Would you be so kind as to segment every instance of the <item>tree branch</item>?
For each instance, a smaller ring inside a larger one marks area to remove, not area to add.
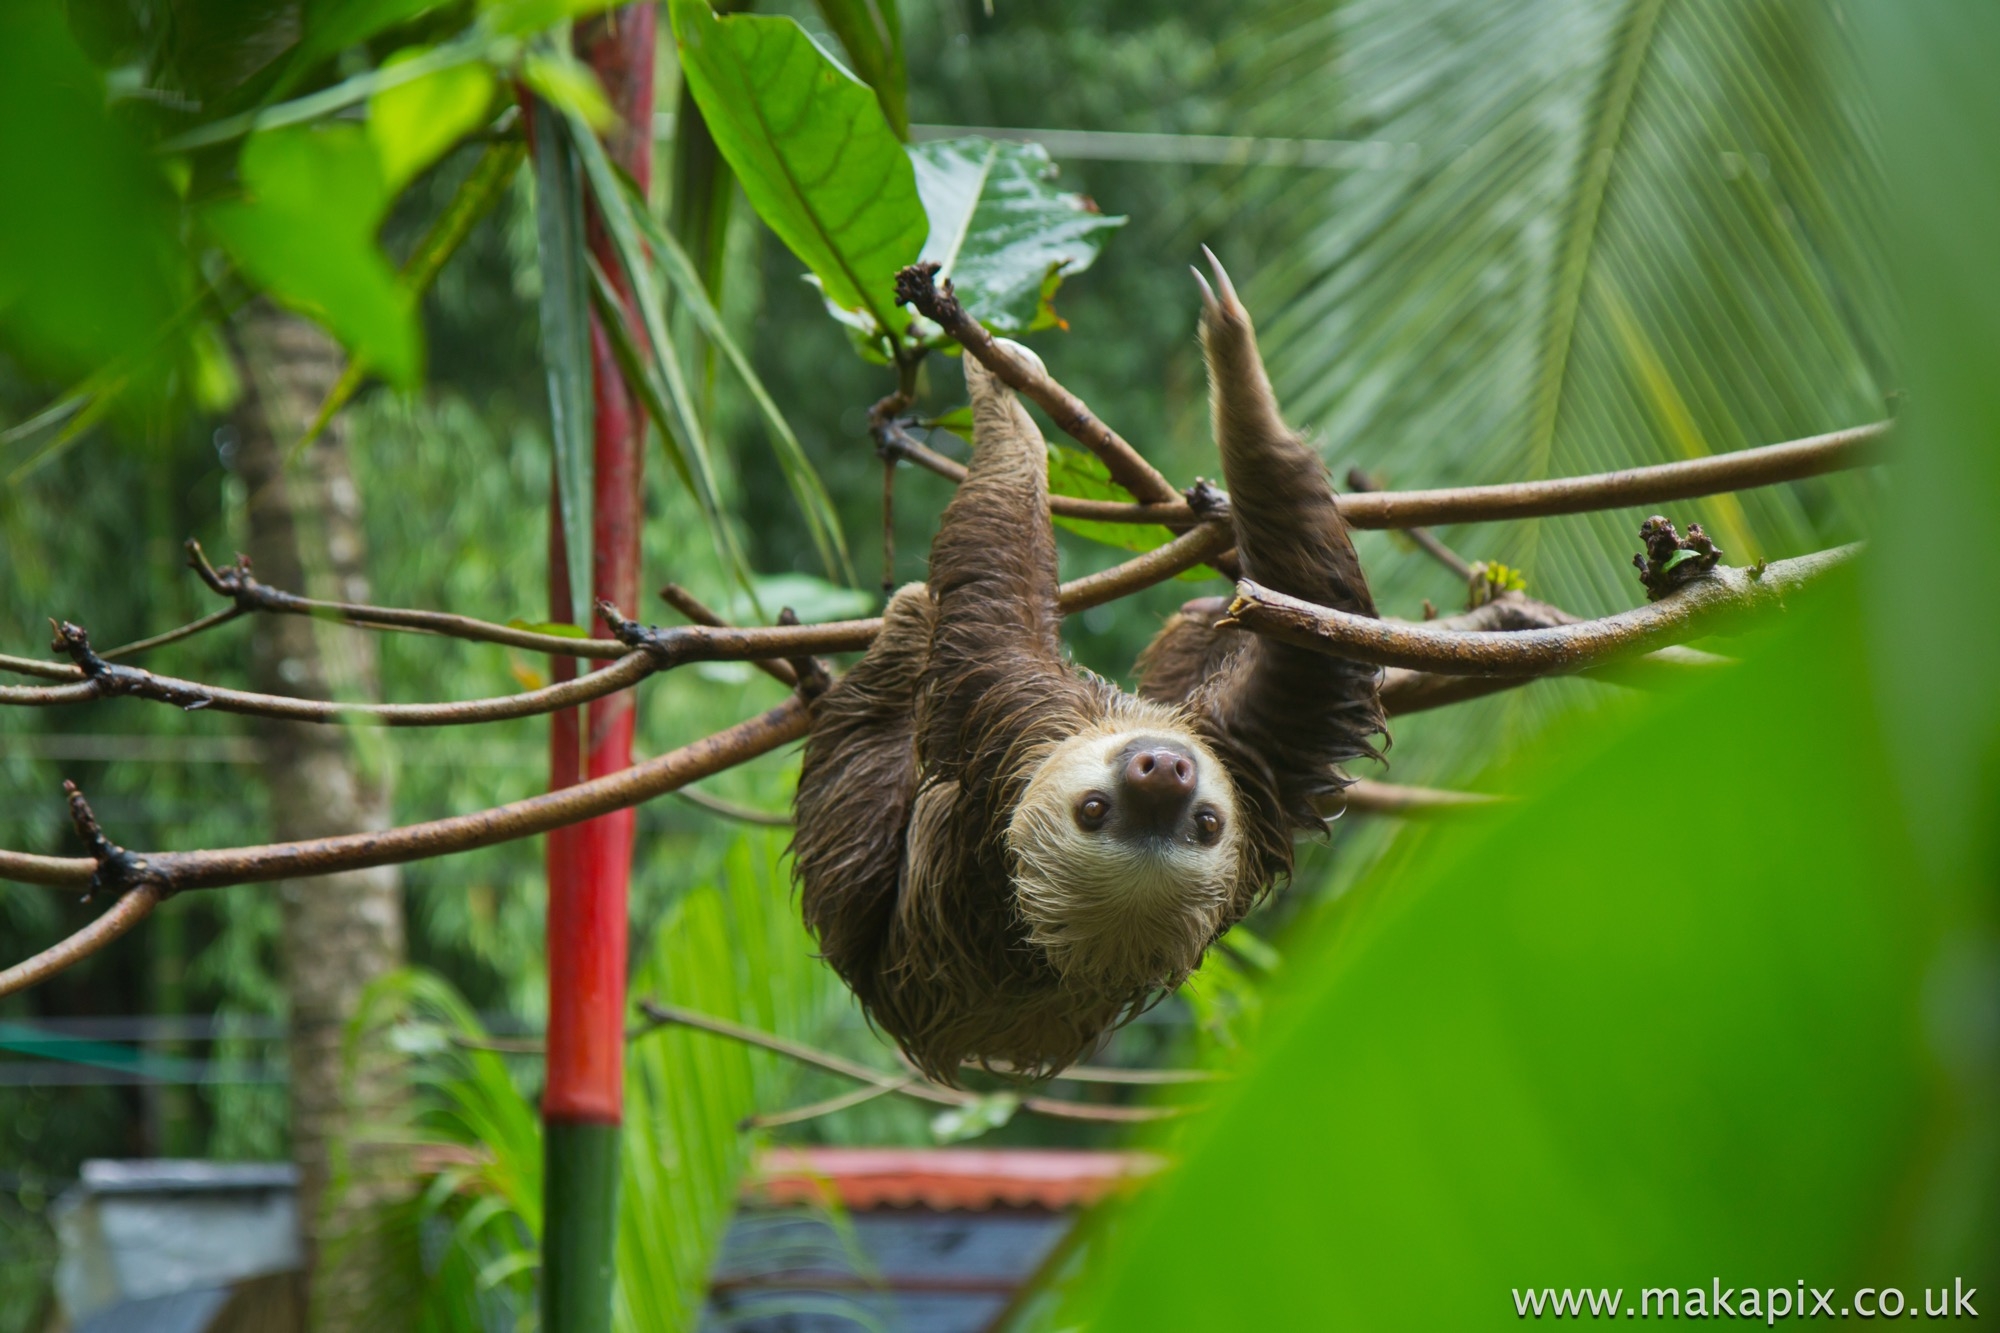
[[[895,1093],[941,1105],[963,1107],[983,1101],[981,1094],[944,1086],[911,1073],[894,1075],[783,1037],[717,1017],[648,999],[639,1005],[650,1025],[633,1035],[670,1026],[687,1027],[763,1049],[802,1063]],[[1177,1117],[1198,1108],[1184,1107],[1134,1107],[1091,1104],[1037,1096],[1021,1096],[1019,1104],[1023,1110],[1054,1118],[1111,1123],[1139,1123]]]
[[[1031,365],[999,346],[988,331],[968,315],[956,298],[949,279],[937,284],[938,264],[925,262],[904,268],[896,278],[897,301],[911,306],[942,329],[1012,389],[1024,394],[1043,408],[1058,427],[1103,460],[1114,481],[1143,503],[1171,503],[1179,497],[1175,488],[1122,437],[1090,412],[1085,404],[1037,366]],[[1195,517],[1184,513],[1182,522]]]
[[[1892,423],[1881,422],[1798,440],[1666,464],[1533,482],[1423,490],[1350,493],[1337,496],[1337,504],[1351,528],[1376,530],[1551,516],[1657,504],[1773,485],[1874,464],[1882,460],[1881,442]],[[1193,515],[1184,499],[1146,505],[1051,497],[1052,511],[1067,517],[1115,523],[1177,524]],[[902,456],[951,480],[963,481],[965,467],[910,441]]]
[[[1242,580],[1223,626],[1238,627],[1349,660],[1468,676],[1523,677],[1577,672],[1634,657],[1680,641],[1718,631],[1746,617],[1782,607],[1783,598],[1853,557],[1859,547],[1847,546],[1749,570],[1720,566],[1672,595],[1647,606],[1597,620],[1507,633],[1479,633],[1386,622],[1319,606]]]
[[[1404,529],[1403,534],[1412,543],[1450,571],[1463,583],[1470,583],[1473,577],[1472,565],[1435,535],[1428,527],[1417,526]],[[1384,489],[1376,479],[1359,467],[1353,467],[1347,472],[1346,477],[1350,492],[1357,494],[1381,493]]]
[[[1337,810],[1343,808],[1348,812],[1420,819],[1452,815],[1500,804],[1504,798],[1485,793],[1449,790],[1396,784],[1358,778],[1338,795],[1328,799],[1327,804]]]

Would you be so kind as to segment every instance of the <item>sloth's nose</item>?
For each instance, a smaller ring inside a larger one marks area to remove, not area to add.
[[[1130,802],[1154,820],[1164,822],[1174,820],[1191,800],[1196,786],[1196,765],[1192,756],[1175,748],[1159,746],[1135,753],[1127,763],[1123,777]]]

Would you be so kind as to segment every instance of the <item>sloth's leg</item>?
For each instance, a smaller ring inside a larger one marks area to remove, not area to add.
[[[1200,684],[1219,670],[1227,657],[1245,647],[1243,636],[1215,628],[1215,622],[1226,614],[1229,598],[1217,596],[1191,600],[1183,604],[1137,658],[1138,692],[1144,698],[1165,703],[1185,702]]]
[[[803,914],[827,958],[865,1000],[875,993],[879,955],[895,906],[904,851],[905,832],[918,781],[915,741],[916,692],[930,649],[935,614],[930,595],[921,583],[899,589],[884,616],[884,627],[865,657],[816,702],[795,803],[794,870],[800,882]]]
[[[1202,339],[1210,377],[1214,429],[1229,490],[1239,551],[1250,576],[1281,592],[1370,617],[1376,609],[1320,457],[1283,422],[1258,350],[1251,319],[1213,256],[1215,288],[1203,282]],[[1324,827],[1314,804],[1347,784],[1334,766],[1376,751],[1372,741],[1384,728],[1375,667],[1331,658],[1261,636],[1244,636],[1250,641],[1198,689],[1195,701],[1238,748],[1257,758],[1273,797],[1294,829]]]

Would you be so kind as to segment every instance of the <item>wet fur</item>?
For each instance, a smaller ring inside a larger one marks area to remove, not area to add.
[[[1383,727],[1374,670],[1214,626],[1222,599],[1188,603],[1141,656],[1139,698],[1069,664],[1060,646],[1055,547],[1047,509],[1045,444],[1020,403],[968,357],[976,442],[970,474],[946,510],[931,555],[931,582],[899,590],[870,653],[817,703],[796,803],[795,863],[805,916],[826,955],[877,1022],[929,1076],[951,1082],[966,1060],[1026,1073],[1054,1071],[1086,1055],[1105,1033],[1179,984],[1210,943],[1291,872],[1293,837],[1325,828],[1315,803],[1346,785],[1338,765],[1367,753]],[[1114,944],[1118,921],[1078,909],[1076,902],[1110,903],[1081,864],[1067,880],[1035,849],[1057,846],[1052,809],[1016,813],[1047,756],[1078,734],[1140,730],[1190,735],[1220,759],[1233,790],[1227,875],[1194,883],[1181,902],[1137,907],[1151,936],[1092,955],[1065,953],[1066,928]],[[1203,329],[1218,440],[1246,571],[1269,587],[1370,616],[1375,610],[1319,458],[1280,421],[1248,319],[1225,281],[1205,303]]]

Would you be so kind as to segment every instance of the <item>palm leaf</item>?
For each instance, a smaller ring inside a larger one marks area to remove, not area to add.
[[[545,102],[534,102],[535,123],[548,130],[535,156],[538,257],[541,275],[541,336],[550,405],[558,509],[567,561],[572,617],[588,624],[593,544],[594,407],[588,317],[590,298],[583,220],[583,188],[577,155],[560,113]]]
[[[1316,422],[1338,467],[1359,463],[1402,487],[1524,479],[1659,462],[1768,443],[1880,418],[1892,377],[1882,350],[1891,316],[1877,255],[1881,191],[1867,115],[1855,92],[1852,48],[1833,8],[1810,4],[1569,0],[1356,0],[1292,6],[1269,13],[1244,49],[1251,125],[1292,135],[1384,141],[1381,169],[1294,178],[1260,201],[1265,215],[1300,219],[1249,285],[1280,396],[1293,418]],[[1626,608],[1636,599],[1628,567],[1639,511],[1449,532],[1465,553],[1526,569],[1532,591],[1584,614]],[[1676,505],[1674,518],[1701,521],[1738,562],[1797,553],[1859,532],[1868,491],[1850,478]],[[1450,717],[1453,738],[1415,768],[1434,773],[1487,753],[1500,734],[1585,689],[1537,687]],[[1417,597],[1456,598],[1448,575],[1374,537],[1363,548],[1386,610],[1409,614]]]

